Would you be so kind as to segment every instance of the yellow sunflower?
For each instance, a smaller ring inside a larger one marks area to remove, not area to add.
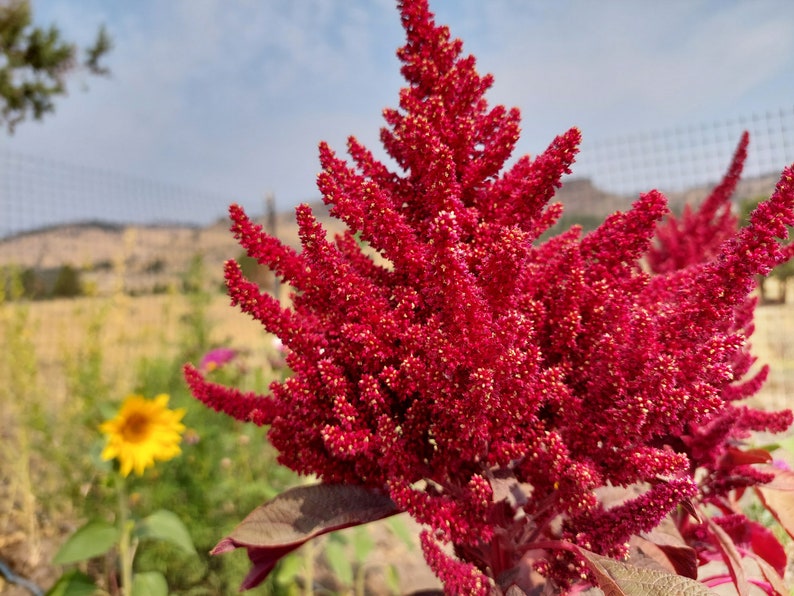
[[[138,476],[143,475],[145,469],[154,465],[155,460],[166,461],[180,454],[181,433],[185,430],[185,426],[180,422],[185,413],[184,409],[171,410],[167,407],[169,396],[165,394],[160,394],[150,401],[139,395],[132,395],[126,398],[117,416],[100,425],[100,430],[107,435],[108,442],[101,455],[103,460],[119,459],[121,474],[126,477],[133,469]]]

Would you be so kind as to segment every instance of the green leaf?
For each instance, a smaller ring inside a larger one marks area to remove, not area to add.
[[[335,542],[341,545],[347,545],[349,541],[346,535],[340,532],[333,532],[328,537],[328,541]]]
[[[635,566],[600,555],[577,547],[575,551],[582,556],[595,577],[597,585],[604,592],[605,596],[712,596],[713,592],[709,591],[706,586],[692,579],[669,573]]]
[[[391,517],[387,522],[392,533],[404,543],[409,550],[413,550],[416,543],[415,538],[406,527],[402,517]]]
[[[67,564],[92,558],[103,554],[110,550],[117,542],[119,538],[118,528],[100,520],[91,520],[75,532],[60,549],[52,561],[56,564]]]
[[[324,551],[325,558],[334,574],[344,586],[352,586],[354,574],[347,548],[339,542],[329,540]]]
[[[388,589],[391,594],[399,594],[401,589],[398,568],[393,564],[389,564],[385,567],[384,574],[385,581]]]
[[[197,554],[191,537],[186,527],[179,517],[171,511],[165,510],[158,510],[147,517],[139,521],[136,525],[134,535],[139,538],[147,538],[161,540],[172,543],[186,552],[192,554]]]
[[[375,547],[375,543],[368,529],[364,527],[357,527],[353,534],[353,547],[355,559],[358,563],[363,563]]]
[[[158,571],[135,573],[133,580],[133,584],[131,592],[131,596],[168,596],[168,586],[165,577]]]
[[[776,445],[773,446],[783,449],[789,453],[794,455],[794,436],[790,436],[785,438],[778,440]],[[772,451],[772,449],[769,450]]]
[[[85,574],[77,570],[72,570],[62,575],[51,589],[47,592],[46,596],[93,596],[97,589],[95,583]]]
[[[276,568],[275,581],[279,586],[286,586],[293,585],[303,566],[303,561],[301,557],[292,554],[283,558],[280,563]]]

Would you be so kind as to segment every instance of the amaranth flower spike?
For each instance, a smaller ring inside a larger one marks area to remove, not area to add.
[[[245,587],[261,582],[277,557],[317,534],[404,510],[427,528],[420,539],[427,560],[451,594],[498,594],[517,589],[529,593],[545,581],[548,594],[577,585],[596,585],[632,566],[611,561],[632,555],[632,538],[647,534],[701,494],[695,468],[710,460],[695,449],[695,431],[717,421],[745,371],[746,325],[738,320],[758,274],[764,274],[783,259],[778,241],[793,221],[794,183],[787,169],[773,197],[759,207],[746,229],[726,235],[703,261],[653,274],[641,267],[668,206],[656,190],[640,196],[630,211],[613,215],[584,238],[576,227],[543,243],[538,240],[562,212],[551,200],[575,157],[581,134],[574,128],[556,138],[543,154],[505,166],[519,137],[519,112],[485,102],[492,78],[477,74],[474,57],[462,55],[462,43],[436,24],[425,0],[399,3],[407,43],[398,53],[408,86],[401,91],[398,108],[385,110],[381,142],[399,168],[392,172],[354,138],[347,143],[351,164],[321,143],[318,186],[333,216],[345,222],[349,231],[331,240],[306,204],[296,209],[302,247],[299,253],[266,234],[235,204],[230,209],[233,233],[250,256],[270,268],[294,289],[290,309],[243,277],[237,262],[226,263],[226,279],[232,301],[283,341],[292,375],[263,397],[208,383],[194,367],[186,367],[187,380],[199,400],[240,420],[266,425],[280,462],[301,474],[315,474],[334,491],[336,512],[342,511],[339,485],[363,488],[375,503],[366,513],[339,514],[282,543],[265,541],[249,530],[270,513],[264,506],[218,547],[222,551],[245,546],[255,565]],[[359,239],[378,253],[377,261],[362,249]]]

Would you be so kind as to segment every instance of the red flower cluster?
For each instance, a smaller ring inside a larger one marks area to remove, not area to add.
[[[292,377],[272,385],[270,396],[257,396],[209,383],[192,367],[185,368],[188,381],[199,400],[238,419],[269,426],[268,435],[284,465],[328,483],[354,484],[382,492],[429,529],[421,537],[427,560],[450,592],[481,594],[515,585],[527,588],[537,572],[562,589],[590,575],[583,560],[561,543],[619,559],[627,554],[631,537],[653,529],[683,502],[764,480],[753,470],[720,475],[732,442],[757,429],[783,430],[792,421],[789,414],[767,415],[731,403],[756,391],[764,375],[742,383],[752,361],[747,352],[755,275],[766,273],[785,258],[778,241],[794,221],[794,177],[787,169],[773,197],[758,207],[749,225],[737,233],[725,202],[741,166],[735,166],[701,211],[656,230],[667,210],[665,197],[655,191],[642,195],[628,213],[616,213],[584,238],[576,228],[542,243],[537,240],[561,215],[560,204],[549,204],[575,157],[581,133],[572,128],[535,159],[523,157],[504,170],[519,136],[519,111],[489,106],[483,96],[493,80],[476,72],[474,58],[461,56],[461,43],[434,22],[425,0],[399,4],[408,42],[399,52],[408,86],[400,93],[399,108],[386,110],[382,144],[401,169],[393,173],[352,137],[348,144],[351,166],[323,143],[318,184],[332,215],[345,222],[350,231],[331,240],[305,204],[296,210],[303,251],[297,252],[265,233],[236,206],[231,206],[232,230],[249,255],[272,269],[295,290],[290,309],[243,277],[235,261],[225,266],[231,300],[284,342]],[[710,229],[708,248],[689,239]],[[711,480],[698,484],[696,468],[708,470]],[[624,487],[620,500],[607,496],[616,487]],[[454,559],[440,547],[454,544]],[[646,256],[656,272],[642,269]]]
[[[782,578],[786,565],[785,549],[769,530],[746,517],[737,506],[738,497],[745,488],[764,484],[773,480],[776,471],[760,471],[754,464],[771,462],[769,453],[760,449],[743,450],[739,448],[753,431],[784,432],[792,423],[792,411],[765,412],[735,403],[756,393],[768,376],[769,368],[765,365],[749,379],[724,386],[721,395],[724,405],[701,424],[692,423],[681,437],[669,437],[666,442],[687,454],[692,470],[699,473],[699,502],[713,506],[719,515],[713,518],[714,523],[725,531],[733,543],[769,564]],[[654,273],[662,275],[689,268],[696,270],[708,261],[720,258],[725,244],[736,235],[738,220],[731,210],[731,197],[738,183],[746,156],[749,136],[746,132],[742,137],[729,169],[722,181],[695,212],[687,205],[680,220],[672,216],[656,231],[657,244],[648,252],[648,261]],[[687,515],[676,515],[675,519],[684,540],[696,549],[699,560],[705,562],[721,558],[721,541],[711,526],[697,522]],[[753,312],[758,298],[748,295],[735,309],[734,317],[725,319],[723,332],[737,334],[748,339],[754,331]],[[750,353],[749,344],[745,344],[734,356],[732,370],[735,379],[743,379],[756,360]],[[789,244],[776,255],[779,263],[791,258],[794,244]]]

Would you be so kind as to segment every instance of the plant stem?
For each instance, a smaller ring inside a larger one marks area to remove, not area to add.
[[[365,596],[366,576],[366,569],[365,565],[362,561],[358,566],[355,576],[354,592],[355,596]]]
[[[121,590],[122,596],[130,596],[132,588],[132,574],[133,552],[131,546],[131,534],[132,524],[129,519],[128,505],[126,491],[126,485],[124,477],[118,472],[116,479],[118,501],[120,533],[119,542],[119,561],[121,569]]]
[[[305,582],[304,593],[306,596],[310,596],[314,594],[313,583],[314,585],[314,565],[315,551],[314,542],[310,540],[303,546],[304,552],[305,576]]]

